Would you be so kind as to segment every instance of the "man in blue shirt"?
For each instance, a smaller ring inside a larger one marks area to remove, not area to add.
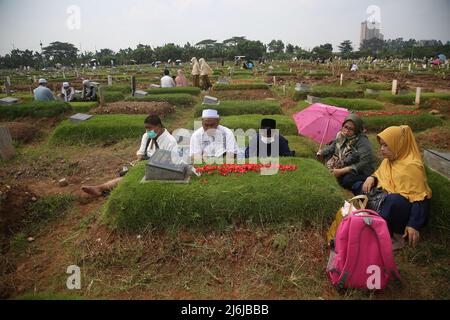
[[[45,85],[47,85],[47,81],[45,79],[41,78],[38,83],[39,83],[39,87],[35,88],[33,92],[35,101],[50,101],[55,100],[54,96],[50,89]]]

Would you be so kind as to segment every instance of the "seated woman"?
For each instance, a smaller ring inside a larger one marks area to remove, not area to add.
[[[317,156],[324,159],[328,168],[337,179],[339,183],[342,187],[356,193],[353,187],[357,181],[363,182],[375,170],[375,164],[371,144],[366,135],[363,134],[363,122],[356,114],[350,114],[344,121],[341,131],[337,135],[336,139],[328,146],[318,152]]]
[[[408,238],[409,244],[415,247],[419,240],[419,231],[426,223],[432,191],[428,185],[421,155],[410,126],[394,126],[386,129],[377,136],[384,159],[374,174],[366,179],[364,183],[360,182],[356,187],[357,194],[368,193],[375,187],[382,189],[388,193],[380,207],[379,213],[387,221],[390,232],[393,236],[393,249],[401,249],[404,245],[404,239]]]

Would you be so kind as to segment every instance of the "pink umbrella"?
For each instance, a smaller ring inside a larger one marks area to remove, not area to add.
[[[335,139],[338,132],[342,127],[344,119],[349,115],[349,111],[346,109],[327,105],[319,103],[316,103],[298,113],[293,115],[294,120],[298,128],[299,134],[309,137],[320,143],[319,150],[324,143],[328,143]]]

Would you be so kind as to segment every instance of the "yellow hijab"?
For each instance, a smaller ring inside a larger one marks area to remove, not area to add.
[[[410,127],[406,126],[393,126],[386,129],[378,135],[387,145],[394,155],[394,159],[384,159],[377,170],[374,175],[378,180],[378,186],[390,193],[397,193],[407,198],[410,202],[421,201],[426,198],[430,199],[432,195],[432,191],[428,185],[423,163],[420,152]]]

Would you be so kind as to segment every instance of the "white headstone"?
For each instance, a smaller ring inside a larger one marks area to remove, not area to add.
[[[63,74],[63,78],[66,79],[66,76],[64,71],[61,73]]]
[[[411,64],[409,64],[408,67],[408,72],[411,72]]]
[[[111,86],[113,84],[113,80],[111,75],[108,75],[108,86]]]
[[[393,80],[392,83],[392,91],[391,89],[392,95],[396,95],[397,93],[397,84],[398,84],[397,80]]]
[[[273,84],[275,87],[276,83],[276,76],[273,76]]]
[[[415,103],[416,105],[420,105],[421,92],[421,88],[419,87],[417,87],[416,92]]]
[[[307,102],[311,104],[317,103],[321,101],[322,100],[318,97],[316,97],[309,95],[307,95]]]
[[[343,84],[343,75],[344,77],[343,73],[341,73],[340,78],[340,86],[344,85]]]
[[[8,86],[11,86],[11,83],[10,76],[6,76],[6,82]]]

